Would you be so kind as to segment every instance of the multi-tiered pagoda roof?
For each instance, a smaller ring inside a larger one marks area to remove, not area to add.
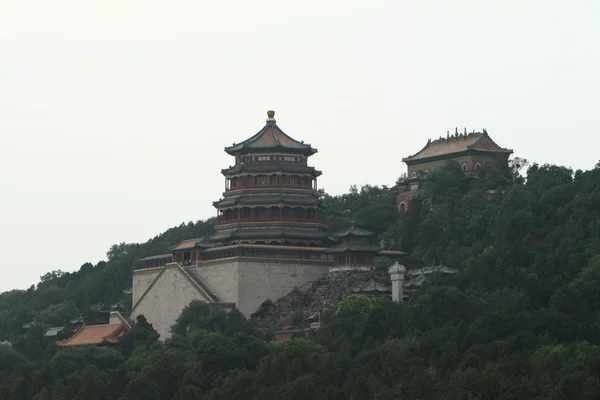
[[[310,145],[292,138],[285,133],[276,125],[276,121],[274,117],[275,112],[271,110],[267,112],[268,116],[267,123],[257,134],[239,143],[225,148],[226,153],[233,155],[252,153],[260,153],[264,152],[271,153],[275,152],[301,154],[308,156],[315,154],[318,151]]]
[[[324,223],[323,205],[317,188],[316,179],[322,173],[308,164],[308,158],[318,151],[312,146],[289,136],[276,124],[273,111],[269,111],[266,125],[256,134],[244,141],[225,148],[226,152],[235,157],[235,164],[221,171],[226,178],[226,187],[222,198],[213,203],[219,214],[216,234],[209,239],[222,245],[245,244],[253,244],[321,247],[327,239],[327,229]]]

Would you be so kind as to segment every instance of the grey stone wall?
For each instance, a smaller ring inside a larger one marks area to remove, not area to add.
[[[205,302],[204,298],[201,294],[177,268],[174,264],[166,266],[164,271],[156,281],[149,291],[133,310],[131,316],[134,321],[137,315],[144,315],[154,328],[160,335],[160,339],[163,340],[170,337],[170,327],[174,324],[184,307],[188,305],[191,301],[197,299]],[[151,270],[134,271],[134,276],[133,291],[134,299],[139,299],[144,293],[148,287],[147,283],[150,279],[154,280],[163,269],[161,268],[156,268]]]
[[[267,299],[276,300],[290,293],[293,289],[316,281],[328,272],[331,262],[314,260],[308,261],[262,259],[264,260],[249,259],[240,261],[239,268],[238,308],[248,318]]]
[[[188,268],[187,271],[205,284],[212,293],[216,293],[220,302],[228,302],[238,304],[238,258],[230,258],[228,259],[209,261],[203,262],[196,266]]]

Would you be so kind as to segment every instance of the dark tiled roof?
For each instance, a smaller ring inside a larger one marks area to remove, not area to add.
[[[500,147],[490,138],[485,130],[483,133],[475,132],[467,134],[457,134],[438,139],[434,141],[429,140],[425,147],[417,153],[402,160],[408,162],[438,157],[447,156],[472,150],[490,152],[512,153],[512,150],[505,149]]]
[[[370,236],[374,233],[373,232],[362,229],[355,226],[354,222],[352,222],[352,224],[350,228],[343,231],[337,232],[334,235],[334,239],[338,239],[350,236],[362,237],[366,237]]]
[[[148,261],[158,260],[163,259],[172,258],[172,254],[170,253],[166,253],[168,254],[163,254],[145,257],[138,260],[139,262]]]
[[[348,252],[359,253],[379,253],[382,249],[378,246],[368,244],[350,243],[344,243],[330,248],[325,251],[327,253],[344,253]]]
[[[285,194],[244,194],[224,198],[224,199],[214,202],[213,205],[218,208],[230,207],[237,205],[271,205],[278,204],[304,206],[315,206],[323,202],[315,196],[309,195]]]
[[[327,249],[320,247],[298,246],[270,245],[252,244],[236,244],[234,245],[230,245],[217,247],[206,250],[207,253],[210,252],[224,251],[236,249],[253,249],[276,250],[292,250],[305,251],[318,252],[322,252]]]
[[[383,250],[377,255],[386,256],[390,256],[390,257],[406,255],[407,253],[401,251],[393,250]]]
[[[247,228],[231,229],[220,231],[210,238],[213,241],[222,241],[228,239],[266,239],[279,238],[284,239],[288,238],[293,239],[326,239],[326,232],[318,229],[306,228],[275,227],[273,228]]]
[[[283,151],[288,151],[310,155],[318,152],[308,144],[295,140],[286,134],[277,126],[274,118],[269,116],[267,123],[257,134],[242,142],[225,148],[225,151],[230,154],[242,152],[279,149]]]

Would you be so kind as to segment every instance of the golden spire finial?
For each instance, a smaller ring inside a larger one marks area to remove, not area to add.
[[[275,121],[274,114],[275,116],[275,111],[273,110],[268,110],[267,113],[268,118],[267,121]]]

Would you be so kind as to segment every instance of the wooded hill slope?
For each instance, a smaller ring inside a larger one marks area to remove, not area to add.
[[[30,331],[26,335],[20,326],[34,318],[65,318],[98,302],[118,301],[129,284],[133,258],[160,252],[183,238],[203,236],[210,228],[211,221],[177,227],[143,245],[121,245],[110,248],[109,261],[96,266],[84,265],[79,272],[45,280],[35,289],[0,294],[0,337],[16,342],[13,348],[0,345],[0,399],[56,399],[69,398],[102,399],[266,399],[397,399],[446,399],[599,398],[600,387],[600,168],[585,172],[549,165],[530,167],[523,179],[465,180],[455,164],[446,169],[430,174],[424,195],[414,200],[408,212],[398,216],[394,203],[395,190],[384,187],[354,188],[344,196],[326,197],[329,208],[328,221],[333,231],[344,227],[354,218],[360,226],[376,231],[377,238],[411,253],[404,261],[410,267],[436,260],[461,271],[458,275],[433,278],[409,302],[398,304],[358,296],[347,299],[312,337],[283,343],[266,343],[238,312],[226,313],[203,304],[191,304],[174,327],[174,339],[158,343],[152,329],[142,320],[115,350],[71,349],[57,351]],[[501,195],[486,201],[485,192],[491,188]]]

